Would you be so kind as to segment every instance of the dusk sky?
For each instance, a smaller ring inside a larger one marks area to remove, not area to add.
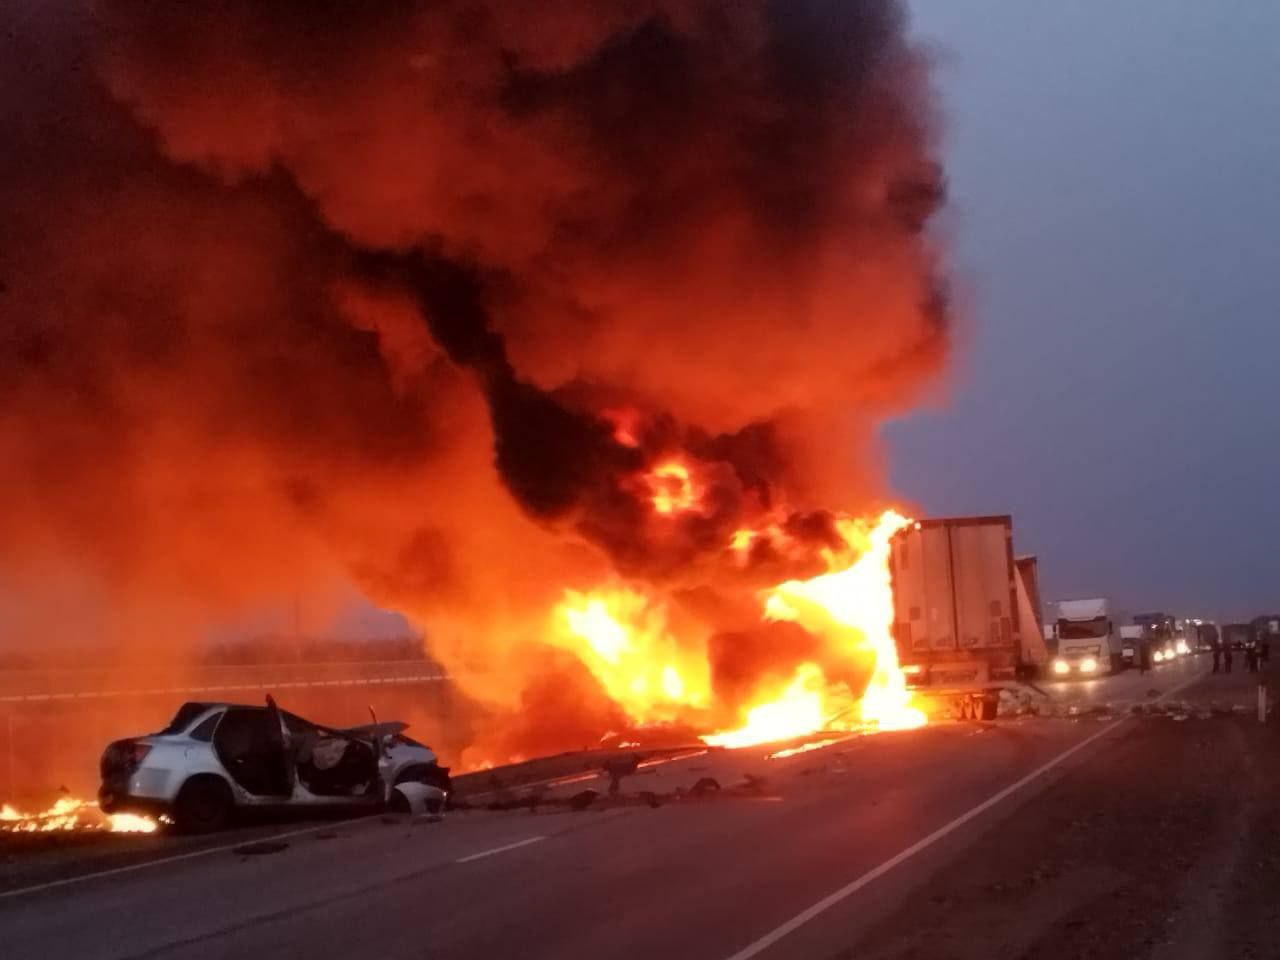
[[[1012,513],[1018,551],[1039,553],[1046,598],[1110,595],[1127,608],[1242,618],[1280,607],[1280,412],[1280,326],[1280,195],[1274,176],[1280,149],[1280,6],[1269,0],[1151,0],[1049,4],[1010,0],[914,0],[915,31],[938,48],[937,84],[943,95],[956,283],[968,306],[951,391],[936,409],[886,427],[895,490],[932,515]]]

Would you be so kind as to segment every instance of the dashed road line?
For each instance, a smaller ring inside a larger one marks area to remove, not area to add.
[[[544,835],[538,835],[462,857],[455,860],[455,864],[462,864],[489,857],[501,853],[530,845],[548,838]]]

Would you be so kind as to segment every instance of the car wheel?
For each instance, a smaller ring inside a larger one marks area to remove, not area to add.
[[[234,800],[227,784],[218,777],[206,776],[189,779],[182,787],[174,803],[173,814],[175,826],[179,832],[193,834],[209,833],[222,829],[227,823],[234,809]]]

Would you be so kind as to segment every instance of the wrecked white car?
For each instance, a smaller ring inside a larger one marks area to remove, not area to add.
[[[450,785],[448,768],[440,766],[432,749],[404,735],[407,724],[387,722],[346,729],[330,729],[282,710],[268,696],[266,707],[219,703],[185,703],[167,727],[158,733],[116,741],[108,746],[101,759],[100,807],[107,813],[133,811],[166,816],[183,832],[209,832],[222,828],[238,809],[396,809],[441,816]]]

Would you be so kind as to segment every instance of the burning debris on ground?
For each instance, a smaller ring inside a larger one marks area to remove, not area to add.
[[[97,803],[65,794],[45,809],[30,811],[19,810],[9,803],[0,805],[0,833],[49,833],[67,831],[86,831],[116,833],[154,833],[161,825],[155,818],[132,813],[103,814]]]
[[[269,598],[350,584],[423,629],[430,652],[486,711],[464,764],[471,767],[586,744],[611,728],[670,724],[724,743],[746,743],[821,729],[918,725],[889,636],[884,541],[903,520],[888,504],[873,438],[877,422],[916,403],[946,362],[950,322],[940,248],[927,226],[944,199],[926,54],[908,42],[902,4],[699,0],[542,4],[517,16],[502,2],[286,8],[243,2],[144,7],[106,0],[92,17],[22,1],[4,11],[0,112],[10,133],[0,190],[17,242],[0,244],[0,407],[0,571],[32,599],[26,632],[46,638],[100,630],[103,645],[125,660]],[[51,582],[86,602],[40,602]]]

